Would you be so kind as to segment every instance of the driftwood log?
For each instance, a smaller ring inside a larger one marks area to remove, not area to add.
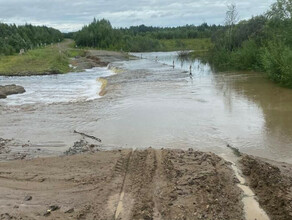
[[[84,134],[86,133],[79,132],[75,130],[74,129],[74,133],[75,133],[79,134],[85,137],[93,139],[99,142],[102,142],[101,139],[98,138],[90,135]]]

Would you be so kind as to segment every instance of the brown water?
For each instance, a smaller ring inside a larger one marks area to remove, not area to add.
[[[66,102],[51,104],[24,104],[16,106],[9,106],[5,103],[0,103],[0,137],[9,138],[15,138],[21,142],[29,140],[35,147],[43,147],[60,152],[72,145],[72,143],[81,137],[73,133],[75,129],[101,138],[105,147],[129,147],[140,148],[152,146],[158,148],[187,148],[192,147],[197,149],[221,153],[226,151],[226,144],[230,144],[244,152],[281,161],[292,162],[292,90],[281,88],[266,79],[259,73],[215,73],[208,64],[204,64],[197,60],[180,62],[176,60],[175,53],[142,53],[145,59],[114,63],[125,72],[109,77],[108,93],[100,99],[70,103]],[[192,64],[192,78],[184,71],[188,70]],[[170,66],[175,59],[175,69]]]

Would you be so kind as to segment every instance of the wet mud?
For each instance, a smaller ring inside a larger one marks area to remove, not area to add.
[[[223,219],[244,219],[244,215],[241,200],[241,191],[236,185],[236,179],[229,163],[212,153],[205,153],[191,150],[187,151],[177,150],[155,150],[150,148],[145,150],[120,150],[70,156],[8,162],[1,163],[0,172],[0,217],[8,216],[12,219],[54,219],[58,218],[65,219]],[[50,206],[60,207],[58,209],[47,213]]]
[[[243,173],[247,178],[248,184],[252,189],[255,193],[258,199],[261,206],[268,214],[272,220],[287,220],[292,219],[292,166],[289,164],[276,162],[274,161],[263,159],[252,156],[244,155],[240,161]]]

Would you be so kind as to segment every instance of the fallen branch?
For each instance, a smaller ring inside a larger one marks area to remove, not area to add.
[[[84,134],[86,133],[79,132],[75,130],[74,129],[74,133],[80,134],[81,135],[95,140],[99,142],[102,142],[101,139],[98,138],[90,135]]]
[[[231,149],[233,152],[235,156],[240,157],[241,157],[241,151],[240,153],[239,149],[236,148],[231,146],[232,145],[227,144],[227,147]]]

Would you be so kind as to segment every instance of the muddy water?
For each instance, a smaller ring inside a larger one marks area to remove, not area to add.
[[[102,139],[104,145],[108,147],[114,147],[118,146],[140,148],[146,147],[193,148],[221,153],[225,151],[227,143],[247,153],[282,161],[292,162],[292,90],[280,88],[266,79],[259,73],[215,73],[208,64],[202,63],[198,60],[192,61],[182,61],[178,60],[175,53],[142,53],[143,59],[114,63],[113,65],[123,69],[123,73],[118,74],[109,78],[108,93],[102,98],[89,101],[32,104],[24,104],[16,106],[9,106],[7,102],[0,102],[0,137],[10,138],[14,137],[21,141],[29,141],[36,146],[50,147],[55,150],[62,151],[80,137],[72,132],[76,130],[94,135]],[[188,73],[191,64],[192,78]],[[175,60],[175,68],[171,67]],[[136,54],[139,58],[142,54]],[[25,87],[29,87],[29,83]]]
[[[99,98],[98,94],[101,87],[101,83],[96,79],[99,77],[105,77],[114,74],[107,68],[96,67],[96,68],[86,70],[85,72],[79,73],[73,73],[58,75],[37,76],[17,77],[8,77],[0,76],[0,85],[16,84],[21,85],[26,88],[26,93],[10,96],[4,100],[0,100],[0,105],[16,105],[18,106],[28,104],[46,104],[55,103],[74,102],[87,100],[91,100]]]

